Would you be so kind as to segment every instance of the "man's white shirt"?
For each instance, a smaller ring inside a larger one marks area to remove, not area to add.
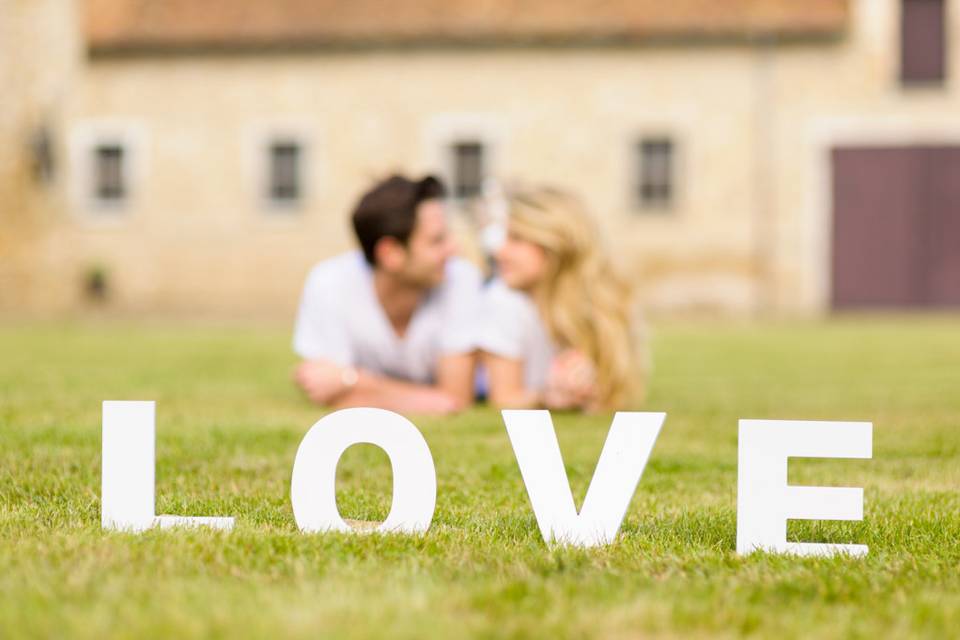
[[[344,366],[354,366],[388,376],[418,383],[434,383],[438,360],[441,356],[471,352],[476,349],[482,281],[479,271],[464,260],[454,258],[447,262],[444,281],[429,291],[414,313],[403,337],[398,336],[388,319],[374,289],[373,272],[360,251],[353,251],[315,264],[308,276],[301,299],[293,340],[294,351],[304,359],[325,359]]]

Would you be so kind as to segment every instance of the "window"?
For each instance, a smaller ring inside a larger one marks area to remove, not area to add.
[[[140,121],[124,119],[94,119],[78,121],[71,126],[67,137],[66,178],[71,207],[87,220],[112,224],[119,223],[129,215],[136,215],[143,180],[148,174],[149,140],[146,127]]]
[[[296,142],[284,140],[272,143],[269,148],[269,164],[268,193],[270,201],[280,204],[293,204],[298,202],[302,194],[301,179],[302,147]]]
[[[479,196],[482,190],[483,181],[485,176],[485,149],[482,143],[475,141],[461,141],[452,144],[452,177],[453,197],[463,200]]]
[[[124,148],[118,144],[100,144],[94,147],[94,164],[93,187],[95,200],[101,203],[118,203],[123,201],[127,194],[125,158],[126,156]]]
[[[675,194],[674,175],[674,144],[669,138],[648,138],[640,141],[638,146],[639,166],[639,174],[637,199],[641,207],[653,209],[666,209],[672,206]]]
[[[901,81],[903,85],[919,84],[923,85],[942,84],[945,78],[946,35],[945,30],[945,0],[903,0],[901,22]]]
[[[53,144],[50,129],[45,125],[34,130],[30,139],[31,165],[33,177],[38,183],[49,184],[53,181],[55,168]]]

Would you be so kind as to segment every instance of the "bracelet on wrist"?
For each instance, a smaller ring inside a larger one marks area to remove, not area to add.
[[[340,371],[340,380],[345,390],[352,389],[357,383],[359,378],[359,374],[356,368],[352,366],[345,366]]]

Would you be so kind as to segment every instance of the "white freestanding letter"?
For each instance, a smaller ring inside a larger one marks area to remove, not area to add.
[[[154,436],[155,402],[132,402],[104,401],[102,411],[102,476],[101,507],[103,528],[140,531],[154,526],[155,512],[155,441]]]
[[[583,546],[595,546],[610,543],[615,539],[665,418],[666,413],[616,412],[579,516],[576,509],[549,410],[504,410],[502,414],[535,515],[544,540]]]
[[[336,503],[336,470],[339,459],[347,448],[357,443],[368,443],[381,447],[390,457],[393,476],[393,497],[390,511],[386,519],[375,531],[413,533],[426,532],[432,520],[436,499],[436,476],[433,458],[422,434],[409,420],[391,411],[372,408],[348,408],[328,414],[313,425],[299,446],[294,463],[291,484],[291,500],[297,527],[306,532],[338,531],[347,532],[354,531],[340,516]]]
[[[138,532],[157,525],[161,527],[202,525],[229,530],[233,527],[234,518],[155,515],[155,401],[104,401],[102,412],[102,485],[101,494],[102,528]]]
[[[757,550],[811,556],[820,556],[840,553],[861,556],[868,552],[867,545],[851,544],[823,544],[787,542],[787,519],[820,520],[863,520],[863,488],[791,486],[787,484],[788,457],[833,458],[872,458],[872,423],[759,420],[741,420],[739,424],[737,553],[748,554]]]

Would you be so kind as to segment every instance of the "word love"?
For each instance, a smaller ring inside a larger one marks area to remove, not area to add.
[[[787,542],[788,519],[863,520],[863,489],[787,485],[788,458],[872,458],[872,423],[863,422],[826,422],[741,419],[739,427],[737,522],[737,553],[746,554],[759,550],[802,555],[867,554],[867,545]],[[665,419],[666,413],[616,412],[581,510],[576,509],[549,411],[542,410],[504,410],[503,418],[543,540],[586,547],[613,543]],[[393,476],[393,496],[388,518],[373,531],[417,533],[428,531],[435,509],[437,484],[433,457],[423,436],[411,421],[391,411],[369,408],[354,408],[333,412],[314,424],[301,442],[294,461],[291,484],[291,501],[296,523],[304,532],[355,531],[341,518],[336,503],[336,469],[341,456],[353,444],[368,443],[382,448],[390,459]],[[151,527],[203,525],[228,530],[234,526],[234,518],[155,515],[155,403],[144,401],[106,401],[103,405],[102,482],[102,526],[106,529],[141,531]]]

